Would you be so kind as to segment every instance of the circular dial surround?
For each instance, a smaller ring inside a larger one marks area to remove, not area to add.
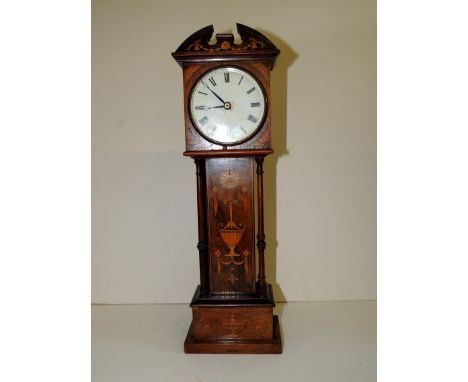
[[[191,90],[189,102],[189,112],[193,125],[203,137],[212,142],[223,145],[234,145],[246,141],[255,134],[262,125],[267,111],[267,103],[264,90],[259,81],[250,73],[242,69],[229,66],[212,69],[199,78]]]

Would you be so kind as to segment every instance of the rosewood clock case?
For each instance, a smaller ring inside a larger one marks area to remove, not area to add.
[[[185,133],[186,149],[184,155],[193,158],[196,166],[198,226],[198,244],[200,283],[196,288],[191,304],[193,319],[183,346],[186,353],[282,353],[282,342],[278,317],[273,315],[274,299],[271,286],[266,282],[265,267],[265,248],[263,189],[263,163],[266,156],[272,153],[271,144],[270,74],[280,52],[273,43],[260,33],[242,24],[237,24],[237,30],[243,42],[235,43],[233,34],[217,34],[215,44],[209,43],[214,31],[212,26],[205,27],[189,36],[172,55],[183,68]],[[241,143],[234,145],[213,143],[202,136],[194,126],[189,113],[189,100],[192,88],[206,72],[221,66],[237,67],[251,74],[262,85],[266,101],[266,114],[256,133]]]

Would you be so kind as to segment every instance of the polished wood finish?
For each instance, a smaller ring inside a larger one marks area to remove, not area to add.
[[[257,178],[257,204],[258,214],[257,212],[258,225],[257,244],[259,260],[258,293],[260,296],[264,296],[266,292],[266,286],[265,265],[264,254],[266,246],[264,228],[264,217],[263,194],[263,165],[264,157],[256,157],[255,160],[257,164],[257,170],[256,168]]]
[[[234,36],[231,34],[216,34],[216,43],[212,44],[209,43],[214,32],[212,25],[203,28],[195,32],[184,41],[172,55],[177,62],[183,67],[193,63],[216,61],[219,62],[228,61],[234,59],[238,62],[251,61],[260,61],[268,63],[269,70],[273,69],[280,51],[269,39],[259,32],[247,26],[237,23],[236,28],[242,40],[239,44],[234,44]]]
[[[228,340],[208,341],[210,340],[196,340],[193,335],[193,322],[192,322],[184,344],[184,351],[187,353],[234,354],[282,354],[282,340],[278,316],[274,315],[273,318],[273,335],[272,339]]]
[[[208,294],[209,289],[209,270],[208,247],[208,243],[206,207],[206,182],[205,159],[198,157],[194,159],[196,165],[197,187],[197,202],[198,224],[198,242],[197,246],[199,253],[200,275],[200,293],[204,296]]]
[[[247,295],[243,294],[239,295],[214,295],[202,296],[200,292],[200,285],[196,289],[190,305],[191,308],[198,307],[230,307],[234,306],[243,307],[273,307],[275,306],[272,288],[270,284],[266,283],[266,296],[261,297],[256,294],[252,295]]]
[[[193,307],[193,328],[192,335],[195,340],[216,340],[216,341],[245,339],[243,340],[258,339],[271,340],[273,337],[273,316],[272,307],[230,307],[226,308],[202,307]]]
[[[183,69],[185,134],[185,155],[195,160],[197,179],[198,249],[200,265],[200,280],[191,303],[193,318],[184,346],[185,353],[282,353],[282,343],[278,317],[273,315],[274,299],[271,285],[266,282],[265,269],[265,247],[263,181],[263,162],[265,157],[273,153],[271,146],[270,72],[274,67],[279,51],[271,41],[259,32],[241,24],[237,24],[237,29],[242,41],[236,44],[233,34],[217,34],[214,43],[210,44],[213,33],[213,26],[205,27],[189,36],[172,55]],[[189,99],[192,88],[201,76],[210,70],[224,66],[238,67],[250,73],[263,87],[265,98],[266,115],[256,134],[246,141],[235,145],[222,145],[209,142],[195,128],[189,115]],[[255,241],[255,215],[258,217],[257,236]],[[256,166],[257,191],[254,186],[255,175],[253,166]],[[255,247],[258,253],[258,280],[256,276],[257,256]],[[253,208],[256,195],[257,211]]]
[[[226,157],[230,158],[239,157],[258,157],[265,156],[269,155],[273,153],[273,149],[257,149],[253,150],[241,149],[231,149],[227,150],[223,150],[201,151],[185,151],[182,155],[194,158],[201,157],[201,158],[216,157]]]
[[[210,158],[206,160],[208,212],[208,226],[210,269],[210,291],[212,295],[221,294],[255,294],[255,260],[254,225],[253,180],[252,176],[253,168],[251,158]]]

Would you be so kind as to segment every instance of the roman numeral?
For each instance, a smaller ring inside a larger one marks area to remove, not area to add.
[[[255,87],[252,88],[247,91],[247,95],[248,94],[252,93],[255,89]]]
[[[248,118],[248,120],[252,122],[252,123],[256,123],[258,119],[255,117],[251,115],[249,115]]]
[[[238,87],[240,85],[244,77],[242,76],[238,83]]]
[[[251,107],[260,107],[260,102],[253,102],[252,104],[251,102]]]
[[[208,122],[208,118],[209,117],[205,116],[199,120],[199,122],[202,126],[206,124]]]
[[[197,106],[196,105],[195,110],[204,110],[208,107],[204,106]]]
[[[214,79],[212,78],[214,77],[210,77],[209,80],[212,85],[215,86],[217,85]]]
[[[230,74],[229,72],[225,72],[224,75],[225,82],[228,83],[230,82]]]
[[[206,95],[208,94],[200,91],[197,92],[204,95]]]
[[[239,126],[240,129],[246,134],[247,134],[247,132],[243,127]]]

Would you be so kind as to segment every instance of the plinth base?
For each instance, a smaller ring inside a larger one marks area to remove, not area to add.
[[[273,315],[273,338],[269,340],[195,340],[193,337],[193,322],[191,325],[184,343],[184,349],[185,353],[212,354],[282,354],[282,340],[278,317],[279,316]]]

